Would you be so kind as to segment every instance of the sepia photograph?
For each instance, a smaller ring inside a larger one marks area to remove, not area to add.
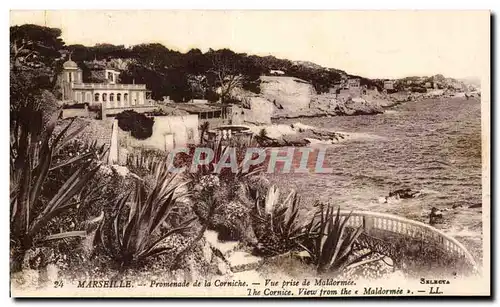
[[[491,296],[490,175],[490,11],[424,11],[106,10],[11,10],[10,15],[10,211],[10,295],[15,298],[28,297],[200,297],[283,298]]]

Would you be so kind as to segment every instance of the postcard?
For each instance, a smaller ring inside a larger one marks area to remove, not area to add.
[[[157,297],[290,298],[491,296],[490,136],[490,11],[295,11],[111,10],[10,11],[10,280],[12,297]]]

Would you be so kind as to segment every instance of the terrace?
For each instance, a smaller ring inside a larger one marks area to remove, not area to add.
[[[127,89],[142,90],[146,90],[146,85],[144,84],[116,84],[96,83],[82,83],[78,84],[73,84],[72,88],[75,89],[103,89],[107,90],[120,89]]]

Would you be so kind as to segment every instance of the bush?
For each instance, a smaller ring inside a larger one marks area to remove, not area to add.
[[[178,225],[174,226],[165,223],[174,212],[178,201],[186,195],[182,188],[184,182],[177,183],[173,181],[176,177],[170,174],[167,169],[162,167],[156,175],[155,186],[151,189],[147,189],[140,180],[137,181],[135,191],[131,191],[115,201],[111,216],[106,216],[101,222],[96,234],[94,243],[98,250],[109,256],[115,267],[121,270],[129,268],[137,268],[145,264],[150,260],[164,254],[175,253],[178,246],[174,244],[165,244],[165,240],[176,234],[181,234],[192,227],[196,217],[184,216]]]
[[[118,121],[118,125],[122,130],[131,132],[131,135],[137,139],[141,139],[141,140],[149,138],[152,134],[152,128],[154,123],[154,119],[150,118],[143,114],[138,113],[132,110],[128,110],[117,114],[116,118]]]
[[[242,87],[243,87],[243,89],[247,90],[256,94],[260,94],[261,92],[260,83],[260,79],[256,79],[258,80],[252,82],[244,83]]]

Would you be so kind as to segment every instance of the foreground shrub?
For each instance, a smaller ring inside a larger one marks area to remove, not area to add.
[[[154,119],[150,118],[143,114],[136,112],[132,110],[127,110],[117,114],[116,118],[118,121],[118,125],[122,130],[131,132],[131,135],[137,139],[141,139],[142,140],[151,137],[154,121]]]
[[[138,181],[133,196],[131,192],[119,198],[114,207],[110,222],[102,221],[96,234],[95,243],[111,260],[120,270],[143,265],[148,260],[173,251],[175,246],[165,246],[163,241],[173,235],[181,233],[191,227],[195,219],[186,217],[181,224],[174,228],[164,225],[165,220],[172,214],[178,200],[186,195],[179,192],[183,183],[178,184],[173,182],[176,177],[171,175],[165,167],[158,169],[155,186],[149,191],[145,191],[142,182]]]
[[[256,241],[251,230],[251,212],[253,203],[250,199],[250,192],[248,186],[249,180],[262,171],[261,167],[251,167],[248,171],[244,170],[243,161],[246,147],[242,146],[238,146],[231,147],[227,145],[223,145],[221,140],[217,142],[211,142],[203,146],[209,148],[213,151],[214,156],[211,163],[207,165],[198,165],[196,172],[187,174],[191,180],[191,187],[195,201],[194,210],[206,228],[218,231],[222,239],[231,240],[242,240],[248,242]],[[236,171],[229,168],[223,168],[219,172],[215,172],[215,165],[221,161],[226,161],[229,150],[233,150],[237,160]]]
[[[54,165],[54,156],[83,129],[67,133],[73,121],[71,121],[59,134],[53,135],[58,115],[56,112],[43,131],[42,126],[41,113],[28,109],[18,114],[16,127],[13,133],[13,141],[11,145],[11,184],[10,203],[12,272],[20,271],[26,253],[30,248],[45,244],[49,241],[58,240],[74,237],[81,237],[86,235],[86,231],[72,231],[42,236],[44,228],[55,218],[81,203],[82,199],[74,197],[79,195],[99,169],[100,165],[91,167],[91,153],[85,153],[60,162]],[[67,165],[78,165],[77,169],[65,180],[51,187],[58,189],[47,199],[41,196],[43,190],[47,188],[49,174]]]
[[[257,251],[265,255],[278,255],[289,251],[295,249],[299,246],[299,241],[304,234],[298,220],[299,208],[300,200],[296,192],[292,191],[284,201],[279,202],[279,189],[272,185],[269,189],[266,197],[264,201],[257,200],[255,206],[255,213],[253,216],[253,227],[259,243]]]
[[[241,182],[229,182],[221,181],[217,175],[208,175],[201,178],[200,182],[193,186],[193,197],[195,201],[193,208],[204,228],[217,231],[221,240],[241,240],[246,243],[254,241],[254,237],[252,232],[249,228],[251,227],[250,216],[252,207],[251,202],[247,197],[247,192],[245,184]]]
[[[148,149],[142,148],[139,150],[133,151],[127,155],[127,160],[126,165],[130,171],[136,174],[140,177],[144,177],[150,174],[156,173],[157,167],[163,163],[167,159],[168,153],[159,150],[153,149]]]

